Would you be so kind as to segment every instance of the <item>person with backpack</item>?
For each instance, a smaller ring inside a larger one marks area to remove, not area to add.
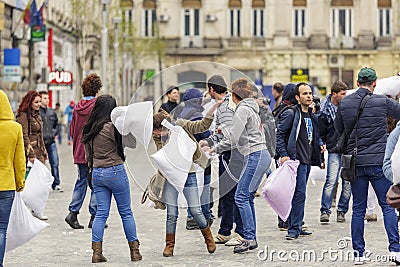
[[[295,98],[299,103],[294,109],[287,109],[281,114],[281,118],[278,122],[277,133],[277,154],[280,158],[281,164],[290,159],[300,161],[297,171],[295,191],[292,200],[292,208],[288,220],[288,233],[285,238],[288,240],[296,240],[300,235],[305,236],[312,234],[301,229],[304,217],[304,213],[306,194],[306,186],[311,166],[321,166],[321,155],[324,151],[325,147],[319,135],[317,118],[310,107],[313,101],[312,91],[310,86],[306,83],[300,83],[296,85],[294,92]]]
[[[334,120],[336,116],[337,108],[340,102],[346,95],[346,91],[348,87],[343,81],[337,81],[332,84],[331,93],[324,100],[321,105],[320,113],[318,117],[319,127],[321,139],[323,140],[327,147],[328,153],[327,174],[322,193],[321,201],[320,216],[320,222],[325,223],[329,222],[329,218],[331,213],[330,209],[331,209],[333,194],[335,188],[338,182],[341,165],[340,159],[341,155],[337,147],[337,142],[340,134],[335,129],[334,124]],[[351,193],[350,183],[342,179],[342,190],[337,208],[337,222],[345,222],[345,215],[348,210]]]

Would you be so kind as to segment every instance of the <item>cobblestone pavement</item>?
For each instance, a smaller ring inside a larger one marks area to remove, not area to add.
[[[174,257],[164,258],[162,254],[165,232],[165,211],[156,210],[140,203],[142,192],[139,185],[131,179],[132,207],[136,221],[138,234],[141,244],[142,261],[135,263],[130,261],[128,245],[125,239],[121,222],[114,200],[108,221],[109,227],[105,231],[103,253],[109,262],[95,265],[106,266],[267,266],[318,266],[326,264],[333,266],[352,266],[352,260],[350,235],[350,213],[346,214],[346,223],[336,223],[335,210],[331,218],[331,223],[324,225],[319,224],[319,213],[322,182],[317,182],[315,186],[309,181],[307,195],[305,221],[309,231],[313,232],[312,236],[302,237],[293,241],[285,241],[286,232],[279,231],[277,227],[277,216],[262,197],[256,198],[257,230],[259,249],[243,254],[233,254],[233,248],[218,244],[217,250],[213,255],[208,254],[200,230],[189,231],[185,229],[186,211],[182,210],[178,225]],[[81,230],[73,230],[64,222],[77,173],[72,161],[72,147],[65,144],[59,146],[61,180],[64,193],[50,193],[45,213],[49,218],[49,226],[31,241],[6,254],[5,266],[91,266],[91,231],[86,227],[89,220],[88,203],[87,197],[78,218],[85,228]],[[388,266],[394,264],[385,262],[388,244],[383,224],[382,214],[379,208],[378,213],[378,222],[365,224],[366,247],[371,253],[369,266]],[[147,160],[146,153],[140,149],[128,152],[129,166],[139,184],[144,185],[153,171]],[[216,219],[212,227],[213,234],[217,232],[220,220]],[[213,212],[216,214],[216,204]]]

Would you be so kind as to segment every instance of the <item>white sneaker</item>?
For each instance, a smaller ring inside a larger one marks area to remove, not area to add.
[[[396,265],[400,265],[400,252],[390,252],[390,261],[396,263]]]
[[[363,265],[365,262],[365,257],[361,256],[363,257],[355,257],[354,260],[354,265]]]
[[[62,188],[58,185],[53,189],[53,192],[61,192],[59,193],[64,192]]]
[[[225,243],[225,246],[236,246],[242,244],[243,239],[244,240],[239,234],[235,233],[232,236],[232,237],[229,241]]]
[[[48,220],[48,217],[42,214],[41,215],[37,214],[33,211],[32,210],[32,215],[37,218],[41,220]]]

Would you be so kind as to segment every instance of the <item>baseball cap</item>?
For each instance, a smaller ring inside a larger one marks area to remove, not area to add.
[[[365,67],[366,68],[362,68],[358,74],[358,82],[372,82],[376,80],[377,79],[376,72],[375,70],[371,68]]]

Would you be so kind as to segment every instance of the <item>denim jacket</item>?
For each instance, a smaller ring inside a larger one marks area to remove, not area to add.
[[[290,159],[295,160],[296,158],[296,145],[297,139],[302,121],[301,118],[301,112],[300,107],[298,104],[295,109],[288,109],[281,114],[278,124],[277,129],[277,152],[281,158],[282,157],[289,156]],[[312,119],[313,129],[313,152],[311,161],[313,166],[320,166],[321,162],[321,158],[320,147],[324,144],[320,137],[318,127],[318,122],[316,117],[309,108],[309,114]]]
[[[393,177],[391,163],[391,157],[394,151],[396,145],[398,141],[400,134],[400,122],[398,122],[395,129],[391,132],[387,140],[387,141],[383,163],[383,171],[386,178],[392,182],[393,182]]]

